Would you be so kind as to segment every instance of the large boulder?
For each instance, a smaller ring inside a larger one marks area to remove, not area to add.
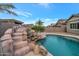
[[[24,41],[28,38],[27,37],[21,36],[15,36],[14,35],[13,40],[18,41]]]
[[[11,27],[10,29],[6,30],[4,34],[12,34],[13,31]]]
[[[34,49],[34,53],[37,55],[39,55],[40,49],[39,45],[36,45]]]
[[[32,43],[29,43],[29,48],[30,46],[31,50],[34,50],[36,45],[34,42],[30,42]]]
[[[11,40],[7,40],[2,42],[2,47],[4,55],[9,56],[7,55],[12,55],[13,51],[13,46],[12,42],[14,41]]]
[[[9,44],[10,44],[14,41],[12,40],[5,40],[7,41],[3,41],[2,44],[3,47],[7,47],[8,46],[9,48]]]
[[[18,56],[22,56],[26,54],[30,51],[30,47],[29,46],[25,46],[27,47],[24,47],[15,51],[15,55]]]
[[[25,31],[21,32],[24,34],[22,35],[27,35],[27,32]]]
[[[26,35],[27,35],[27,32],[25,31],[21,32],[18,32],[12,34],[15,36]]]
[[[48,51],[40,47],[40,53],[42,56],[46,56],[48,52],[46,52]]]
[[[20,32],[16,33],[13,33],[13,36],[20,36],[24,34],[22,33],[18,33]]]
[[[0,38],[2,39],[0,40],[7,40],[12,39],[11,34],[6,34]]]
[[[27,30],[23,27],[19,27],[21,28],[16,29],[16,32],[22,32]]]
[[[28,46],[28,42],[26,41],[22,41],[18,42],[17,43],[15,42],[14,44],[15,50],[22,48],[26,46]]]

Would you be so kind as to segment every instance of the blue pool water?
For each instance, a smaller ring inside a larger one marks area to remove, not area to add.
[[[64,37],[64,36],[51,35],[47,35],[45,39],[38,41],[38,43],[44,46],[52,55],[57,56],[79,56],[79,42],[77,42],[72,40],[75,39],[75,38]],[[70,39],[71,39],[72,39],[71,41]]]

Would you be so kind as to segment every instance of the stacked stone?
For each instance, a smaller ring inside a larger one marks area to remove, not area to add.
[[[18,56],[22,56],[26,54],[30,51],[30,48],[28,44],[27,37],[27,33],[25,28],[23,27],[21,27],[17,29],[16,30],[13,34],[13,38],[14,46],[14,55]]]
[[[13,46],[12,42],[13,42],[11,34],[12,34],[12,29],[7,29],[9,30],[5,31],[4,35],[1,37],[1,43],[0,41],[1,45],[2,52],[0,54],[3,55],[8,56],[12,55],[13,51]]]

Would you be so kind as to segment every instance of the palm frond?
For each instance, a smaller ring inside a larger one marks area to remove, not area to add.
[[[10,10],[6,9],[7,13],[17,16],[18,16],[16,13]]]
[[[13,15],[17,16],[17,14],[11,10],[16,8],[15,7],[15,6],[11,4],[0,4],[0,12],[5,13],[6,12]]]

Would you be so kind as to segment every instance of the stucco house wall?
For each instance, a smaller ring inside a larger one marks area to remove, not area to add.
[[[53,27],[54,31],[57,32],[65,32],[66,26],[64,25],[59,26],[61,27]]]
[[[79,23],[79,16],[77,17],[73,17],[68,20],[67,23],[66,28],[67,26],[67,31],[68,33],[79,34],[79,29],[71,29],[70,26],[71,23]]]
[[[62,25],[58,27],[54,26],[55,27],[51,27],[53,26],[45,28],[45,32],[65,32],[66,30],[66,25]]]
[[[63,19],[59,19],[55,25],[51,26],[51,25],[46,28],[45,31],[46,32],[66,32],[66,23],[64,22],[67,22]]]
[[[45,32],[53,32],[54,30],[52,26],[50,27],[46,27],[44,31]]]
[[[57,32],[66,32],[66,23],[65,19],[59,19],[55,26],[54,27],[54,31]]]

